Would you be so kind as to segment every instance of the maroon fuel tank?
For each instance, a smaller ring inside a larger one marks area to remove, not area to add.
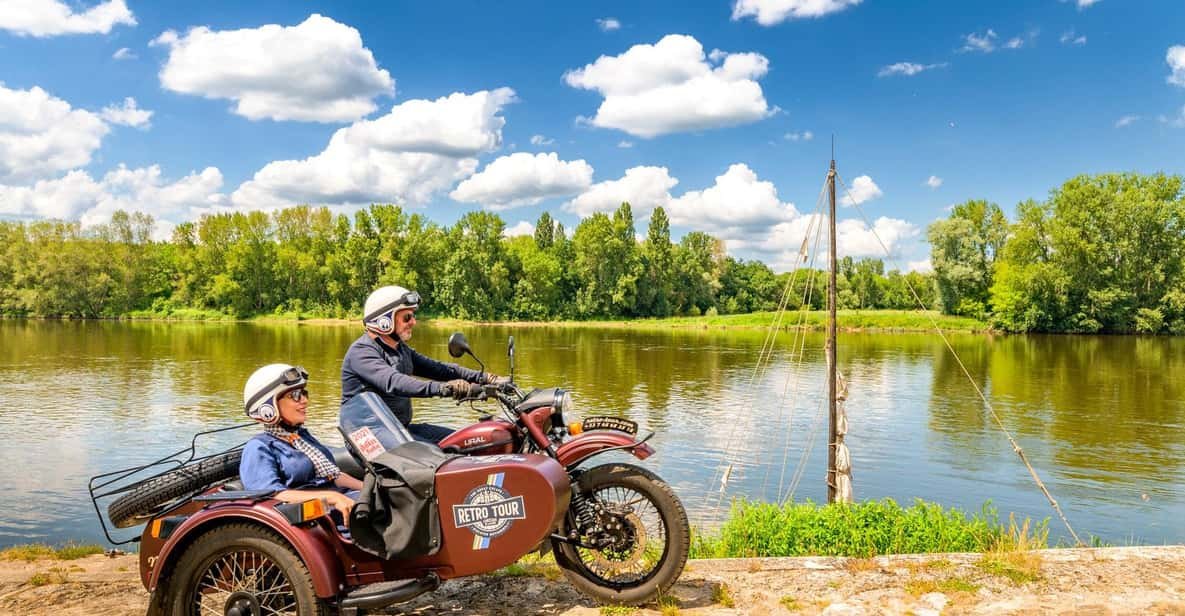
[[[441,441],[438,446],[445,451],[453,451],[467,455],[480,455],[509,454],[518,450],[520,444],[517,430],[513,424],[504,419],[488,419],[456,431]]]
[[[397,568],[430,566],[444,577],[456,577],[484,573],[512,564],[535,547],[555,529],[567,511],[571,489],[567,472],[554,460],[542,455],[517,454],[513,455],[471,456],[455,458],[438,468],[435,480],[443,542],[440,551],[415,563],[403,564]]]

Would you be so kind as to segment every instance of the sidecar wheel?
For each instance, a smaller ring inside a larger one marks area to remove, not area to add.
[[[309,571],[297,555],[277,533],[252,525],[235,524],[218,528],[202,536],[186,549],[169,581],[167,593],[168,613],[174,616],[196,616],[234,614],[257,616],[330,616],[329,605],[316,596]]]
[[[646,469],[626,464],[608,464],[590,469],[580,477],[578,488],[589,501],[596,500],[606,509],[613,512],[614,519],[622,528],[616,531],[619,544],[598,551],[556,541],[554,545],[555,558],[569,580],[581,592],[603,603],[611,604],[638,605],[655,600],[672,586],[682,572],[689,550],[690,532],[685,510],[670,486]],[[561,533],[567,535],[576,525],[575,514],[569,510]]]

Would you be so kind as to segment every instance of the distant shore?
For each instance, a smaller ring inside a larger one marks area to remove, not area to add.
[[[475,321],[425,315],[424,322],[440,326],[469,327],[493,326],[522,328],[527,327],[598,328],[649,330],[685,329],[766,330],[776,323],[781,330],[804,329],[810,331],[820,331],[826,328],[827,311],[787,312],[778,317],[778,313],[770,311],[744,314],[691,316],[660,318],[546,321]],[[979,333],[996,333],[988,323],[976,319],[945,315],[934,311],[880,310],[840,310],[837,314],[839,329],[846,332],[919,332],[932,331],[936,328],[950,332]],[[208,310],[184,309],[166,313],[138,312],[110,318],[114,320],[179,322],[236,322],[354,326],[359,323],[356,319],[329,318],[317,315],[290,313],[258,315],[244,318]]]

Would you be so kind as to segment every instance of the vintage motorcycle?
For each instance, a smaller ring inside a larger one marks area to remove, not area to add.
[[[139,537],[141,580],[152,595],[149,614],[193,615],[213,613],[230,616],[358,614],[408,600],[438,587],[442,580],[490,572],[549,547],[572,585],[602,603],[638,605],[653,600],[675,583],[687,559],[690,536],[685,510],[669,486],[651,472],[630,464],[610,463],[585,469],[579,465],[598,453],[621,450],[643,459],[655,451],[636,435],[636,425],[620,418],[591,418],[565,425],[572,412],[571,397],[559,389],[524,391],[509,384],[474,388],[469,401],[498,400],[508,419],[487,418],[450,436],[440,448],[415,442],[375,394],[358,395],[352,409],[342,408],[341,428],[348,450],[336,456],[343,470],[365,479],[365,495],[351,514],[348,529],[322,499],[289,504],[270,499],[271,493],[244,491],[236,480],[239,449],[195,460],[191,443],[188,460],[171,459],[177,467],[143,480],[111,488],[146,468],[125,469],[91,478],[90,495],[102,522],[99,499],[117,495],[107,512],[116,528],[147,524]],[[448,346],[453,356],[473,355],[462,335],[453,335]]]

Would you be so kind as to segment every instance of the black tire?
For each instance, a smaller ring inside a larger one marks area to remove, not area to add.
[[[668,591],[682,573],[689,551],[690,531],[685,510],[670,486],[646,469],[626,464],[609,464],[587,470],[572,488],[580,490],[587,500],[596,499],[606,503],[621,503],[615,497],[632,494],[626,502],[631,513],[623,518],[630,526],[633,539],[627,547],[633,553],[627,554],[581,548],[562,542],[554,542],[555,559],[569,580],[581,592],[605,604],[639,605],[653,601]],[[643,568],[623,575],[605,575],[605,571],[598,569],[606,563],[627,564],[635,559]],[[573,511],[569,511],[561,534],[567,535],[576,524]],[[649,537],[658,529],[664,536]],[[644,517],[659,525],[648,524]],[[639,524],[646,530],[639,533]]]
[[[197,463],[181,467],[158,477],[145,481],[111,503],[108,509],[109,519],[116,528],[125,528],[146,522],[169,505],[180,499],[187,498],[199,492],[208,486],[238,476],[242,451],[236,450],[208,458]]]
[[[330,616],[329,604],[317,597],[308,568],[282,537],[273,531],[250,524],[232,524],[215,529],[203,535],[186,548],[166,583],[164,604],[170,616],[196,616],[213,613],[224,614],[232,602],[241,602],[252,607],[244,613],[302,616]]]

